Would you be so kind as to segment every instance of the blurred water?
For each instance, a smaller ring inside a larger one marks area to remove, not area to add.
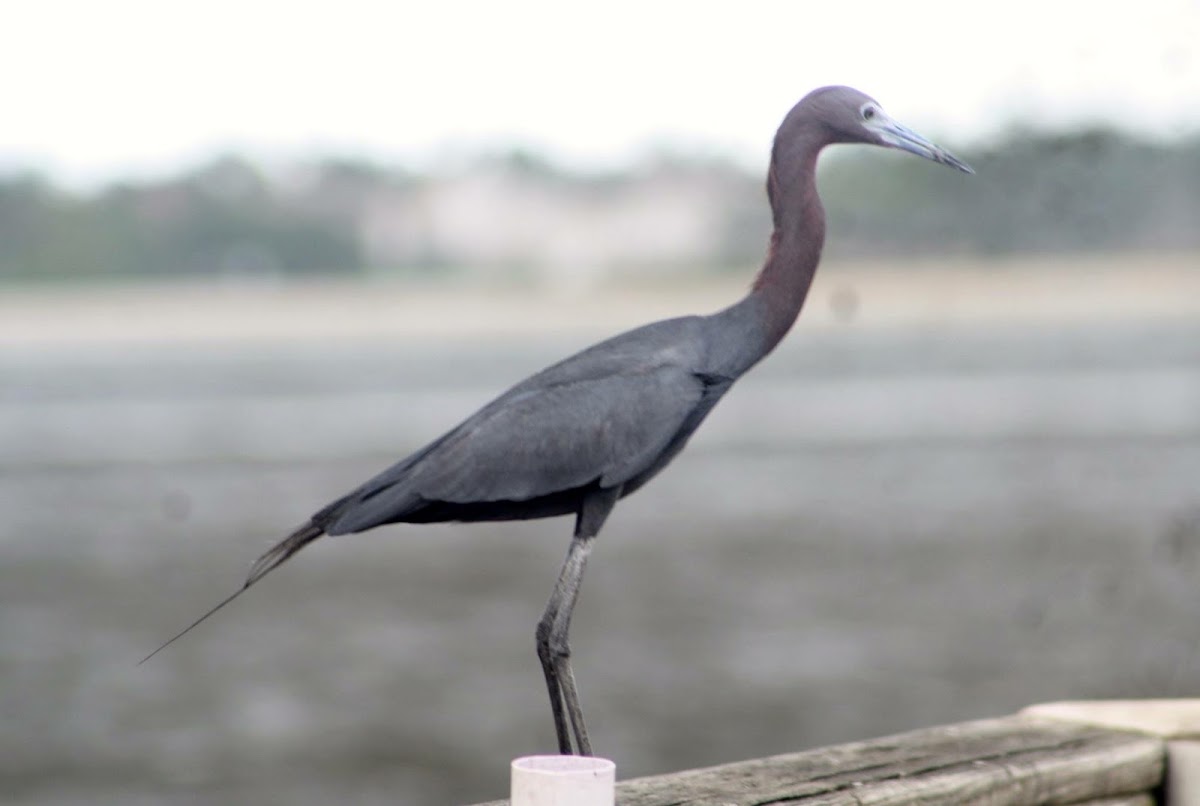
[[[1200,685],[1200,322],[1149,321],[1049,327],[818,328],[797,334],[725,400],[684,455],[657,481],[619,506],[598,543],[573,629],[577,673],[597,750],[616,759],[622,777],[716,763],[1004,712],[1045,699],[1197,695]],[[398,527],[317,544],[218,617],[141,668],[135,661],[236,586],[256,554],[326,501],[449,426],[517,378],[589,340],[591,333],[550,337],[396,344],[33,347],[0,353],[0,681],[0,793],[10,803],[452,803],[502,796],[510,757],[553,748],[551,723],[533,647],[533,628],[567,545],[569,521],[474,526]]]

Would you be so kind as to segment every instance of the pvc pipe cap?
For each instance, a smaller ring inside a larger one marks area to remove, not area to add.
[[[514,760],[511,766],[511,806],[615,806],[615,764],[612,760],[596,757],[547,755],[522,757]]]

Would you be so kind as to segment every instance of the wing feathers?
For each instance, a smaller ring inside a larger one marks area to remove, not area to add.
[[[402,518],[402,513],[428,500],[462,504],[497,501],[525,501],[594,483],[615,487],[651,466],[676,436],[705,395],[702,379],[679,367],[670,365],[628,374],[611,375],[536,389],[523,389],[497,400],[425,450],[416,462],[407,461],[369,483],[348,498],[329,528],[332,534],[355,531]]]

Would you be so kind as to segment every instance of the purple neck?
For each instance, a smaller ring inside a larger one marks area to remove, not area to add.
[[[814,136],[796,144],[801,152],[788,162],[793,168],[786,172],[778,168],[778,154],[773,162],[767,183],[774,217],[774,226],[764,266],[755,278],[749,298],[757,301],[764,328],[763,355],[771,351],[787,333],[799,315],[819,262],[825,235],[825,215],[816,189],[815,172],[817,157],[825,143]]]

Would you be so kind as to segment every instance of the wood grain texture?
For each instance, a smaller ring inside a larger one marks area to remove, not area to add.
[[[879,739],[677,773],[630,780],[617,784],[618,806],[770,806],[774,804],[802,804],[806,806],[1052,806],[1087,804],[1110,806],[1153,803],[1141,796],[1163,781],[1165,745],[1158,737],[1017,715],[920,730]]]

